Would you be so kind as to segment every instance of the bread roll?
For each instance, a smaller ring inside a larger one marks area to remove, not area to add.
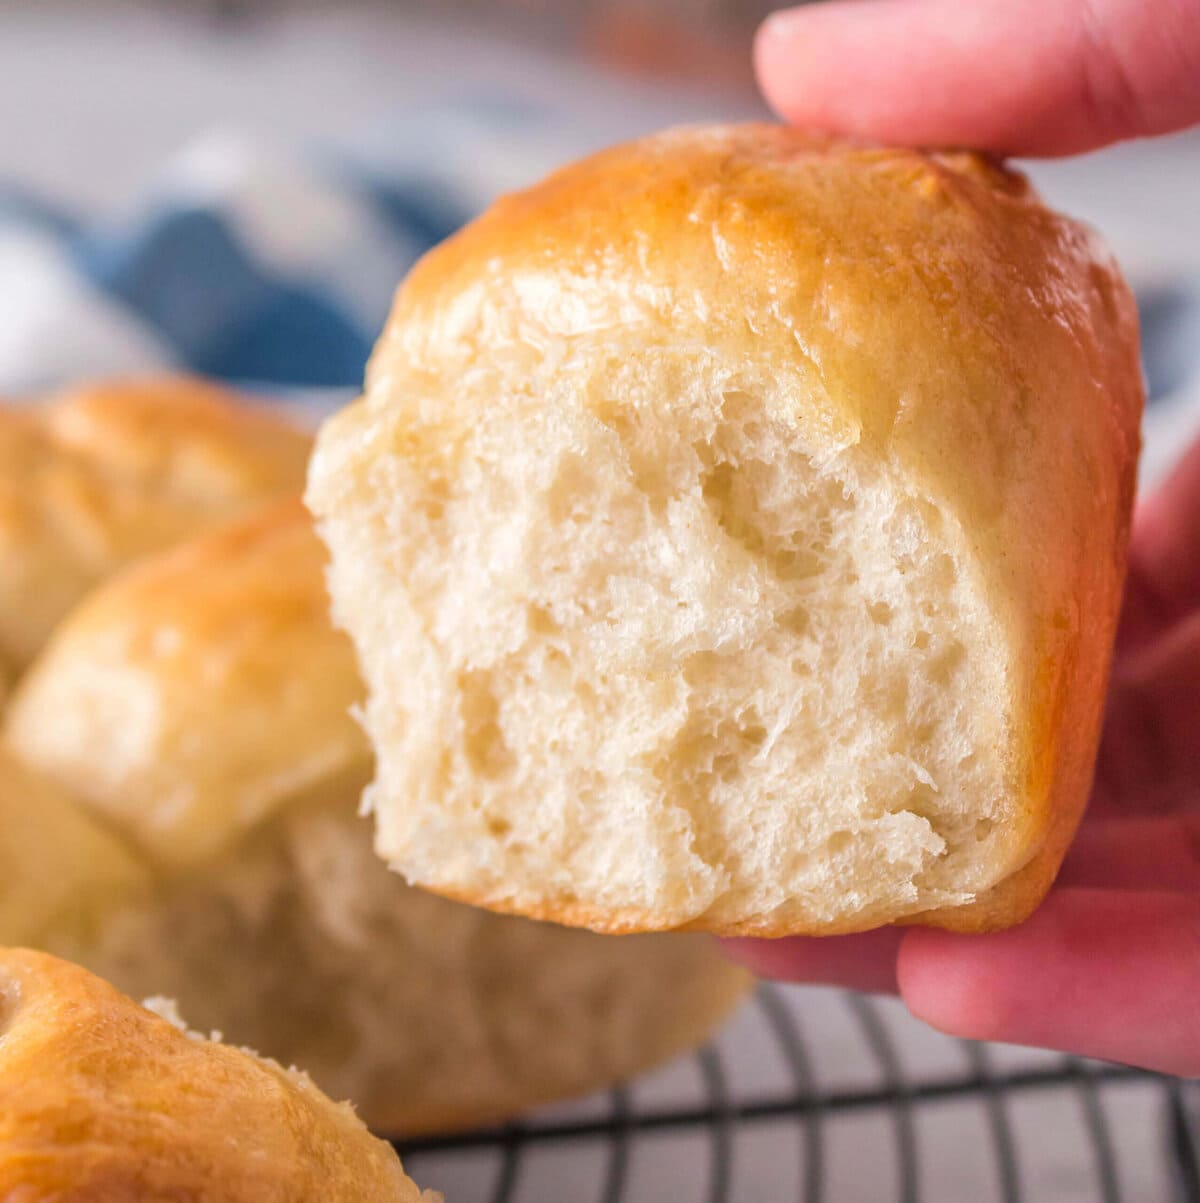
[[[0,746],[0,943],[38,944],[50,938],[95,939],[95,915],[121,901],[145,897],[151,889],[151,875],[139,857],[89,815]]]
[[[374,1131],[407,1137],[500,1122],[544,1102],[580,1094],[626,1079],[700,1043],[747,993],[749,982],[699,936],[608,937],[481,911],[409,887],[373,853],[371,826],[348,796],[340,803],[297,808],[261,829],[235,850],[197,872],[172,880],[144,904],[100,907],[87,940],[55,938],[49,945],[136,993],[162,992],[177,998],[191,1023],[305,1069],[330,1097],[350,1099]]]
[[[371,1136],[349,1106],[330,1102],[303,1074],[181,1030],[78,967],[34,951],[4,949],[0,951],[0,1198],[7,1200],[68,1200],[80,1203],[316,1203],[440,1203],[441,1195],[417,1190],[390,1147]]]
[[[692,928],[727,934],[830,934],[907,921],[972,932],[1013,924],[1034,909],[1054,875],[1089,791],[1123,572],[1143,401],[1133,300],[1117,269],[1090,230],[1045,208],[1022,178],[973,156],[847,146],[778,127],[679,130],[604,152],[504,201],[419,263],[402,287],[369,367],[365,396],[320,431],[307,494],[331,553],[335,615],[354,640],[369,690],[364,721],[378,760],[367,802],[377,816],[379,852],[414,884],[485,906],[610,931]]]
[[[83,387],[32,406],[0,406],[0,664],[0,679],[13,676],[31,660],[55,624],[92,585],[132,559],[175,542],[259,500],[301,487],[310,439],[274,414],[248,406],[222,389],[186,379],[164,379]]]
[[[324,552],[299,501],[292,497],[142,563],[91,594],[59,628],[13,698],[7,720],[10,742],[27,763],[48,771],[61,787],[131,839],[161,867],[179,871],[211,860],[280,806],[319,795],[353,798],[370,772],[370,751],[349,711],[362,689],[347,638],[332,628],[322,581]]]
[[[322,553],[304,509],[295,501],[279,503],[130,568],[91,594],[61,626],[12,699],[4,734],[13,755],[81,805],[86,816],[104,821],[157,876],[153,891],[88,896],[88,923],[43,927],[41,945],[81,962],[135,996],[165,992],[178,1000],[190,1022],[304,1069],[334,1098],[350,1098],[376,1130],[409,1134],[500,1119],[540,1102],[609,1084],[694,1045],[745,995],[749,982],[701,937],[614,939],[493,915],[412,890],[373,854],[370,822],[357,814],[358,795],[371,770],[370,750],[345,713],[361,694],[350,643],[331,627],[322,575]],[[0,829],[0,852],[20,835],[19,822]]]

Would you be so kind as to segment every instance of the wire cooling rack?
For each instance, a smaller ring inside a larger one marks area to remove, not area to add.
[[[825,990],[764,986],[709,1046],[647,1078],[573,1105],[553,1108],[504,1128],[398,1144],[407,1168],[419,1182],[441,1188],[454,1203],[743,1203],[900,1200],[906,1203],[1196,1201],[1200,1203],[1200,1114],[1186,1085],[1158,1075],[1041,1052],[952,1040],[926,1030],[893,1002]]]

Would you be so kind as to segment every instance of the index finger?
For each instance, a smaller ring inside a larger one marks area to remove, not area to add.
[[[1004,154],[1052,155],[1078,152],[1137,135],[1164,133],[1200,121],[1200,6],[1189,0],[920,0],[835,0],[774,15],[761,29],[755,52],[759,81],[771,105],[791,122],[834,132],[901,144],[968,146]]]

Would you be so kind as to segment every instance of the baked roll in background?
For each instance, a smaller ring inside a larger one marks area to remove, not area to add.
[[[148,896],[154,884],[151,872],[136,851],[39,774],[28,769],[4,747],[0,747],[0,942],[35,944],[52,931],[60,938],[87,941],[96,937],[95,918],[116,903]]]
[[[296,498],[269,505],[124,570],[92,592],[62,623],[19,685],[4,718],[3,741],[27,784],[0,787],[0,861],[16,873],[0,908],[0,940],[35,945],[78,961],[135,997],[168,994],[194,1026],[306,1070],[331,1097],[350,1100],[376,1131],[407,1135],[498,1121],[536,1105],[622,1080],[702,1041],[747,993],[751,981],[701,936],[616,939],[488,913],[410,888],[374,855],[371,822],[358,814],[359,794],[372,773],[370,746],[348,713],[363,697],[350,641],[332,627],[323,577],[325,552]]]
[[[309,436],[279,417],[219,387],[188,378],[170,377],[86,385],[33,405],[0,405],[0,682],[26,668],[55,625],[87,590],[127,562],[172,544],[271,496],[294,492],[301,487],[310,446]]]
[[[139,1005],[87,971],[42,953],[0,948],[0,1197],[9,1200],[69,1200],[80,1203],[185,1199],[203,1203],[441,1203],[441,1194],[420,1191],[404,1173],[392,1148],[369,1134],[350,1106],[330,1101],[301,1073],[191,1032]]]
[[[94,591],[62,622],[13,695],[6,719],[9,744],[27,764],[50,771],[58,785],[127,837],[163,869],[180,871],[210,863],[262,820],[295,799],[353,798],[369,773],[371,751],[349,711],[362,692],[350,642],[331,625],[322,577],[326,556],[301,503],[294,497],[267,506],[131,567]]]
[[[1016,923],[1035,907],[1052,880],[1088,795],[1123,577],[1143,400],[1133,300],[1117,269],[1091,230],[1044,207],[1021,176],[973,156],[858,147],[766,125],[673,131],[596,155],[506,200],[421,261],[404,283],[370,364],[364,397],[324,425],[310,471],[308,498],[330,552],[335,615],[354,641],[369,691],[363,718],[378,760],[366,801],[376,815],[378,852],[414,884],[487,907],[613,931],[695,928],[727,934],[839,933],[900,921],[974,932]]]

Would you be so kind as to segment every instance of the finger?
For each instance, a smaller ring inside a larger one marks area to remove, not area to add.
[[[1195,898],[1177,893],[1067,889],[1053,892],[1028,922],[1007,931],[980,937],[917,929],[906,935],[898,956],[898,976],[903,998],[912,1012],[933,1026],[956,1036],[1051,1048],[1186,1075],[1200,1074],[1200,1026],[1196,1021],[1200,982],[1200,909]]]
[[[1191,611],[1200,607],[1200,439],[1196,440],[1173,470],[1163,486],[1140,503],[1134,518],[1125,601],[1122,614],[1119,644],[1122,651],[1143,646]]]
[[[1118,890],[1150,890],[1192,892],[1200,898],[1200,812],[1165,816],[1090,820],[1081,827],[1057,878],[1056,887],[1080,886]]]
[[[877,140],[922,145],[966,145],[1001,153],[1042,155],[1078,152],[1124,138],[1179,129],[1200,119],[1200,6],[1192,0],[945,0],[835,0],[774,15],[761,28],[755,49],[758,78],[768,100],[781,115],[794,123]]]
[[[830,985],[876,993],[897,993],[896,955],[903,933],[892,927],[853,935],[829,937],[792,937],[773,940],[739,938],[720,941],[729,956],[761,977],[783,981]]]
[[[1200,804],[1200,631],[1200,609],[1178,623],[1144,651],[1122,657],[1114,669],[1097,767],[1094,803],[1097,814],[1126,813],[1131,810],[1163,812]]]

